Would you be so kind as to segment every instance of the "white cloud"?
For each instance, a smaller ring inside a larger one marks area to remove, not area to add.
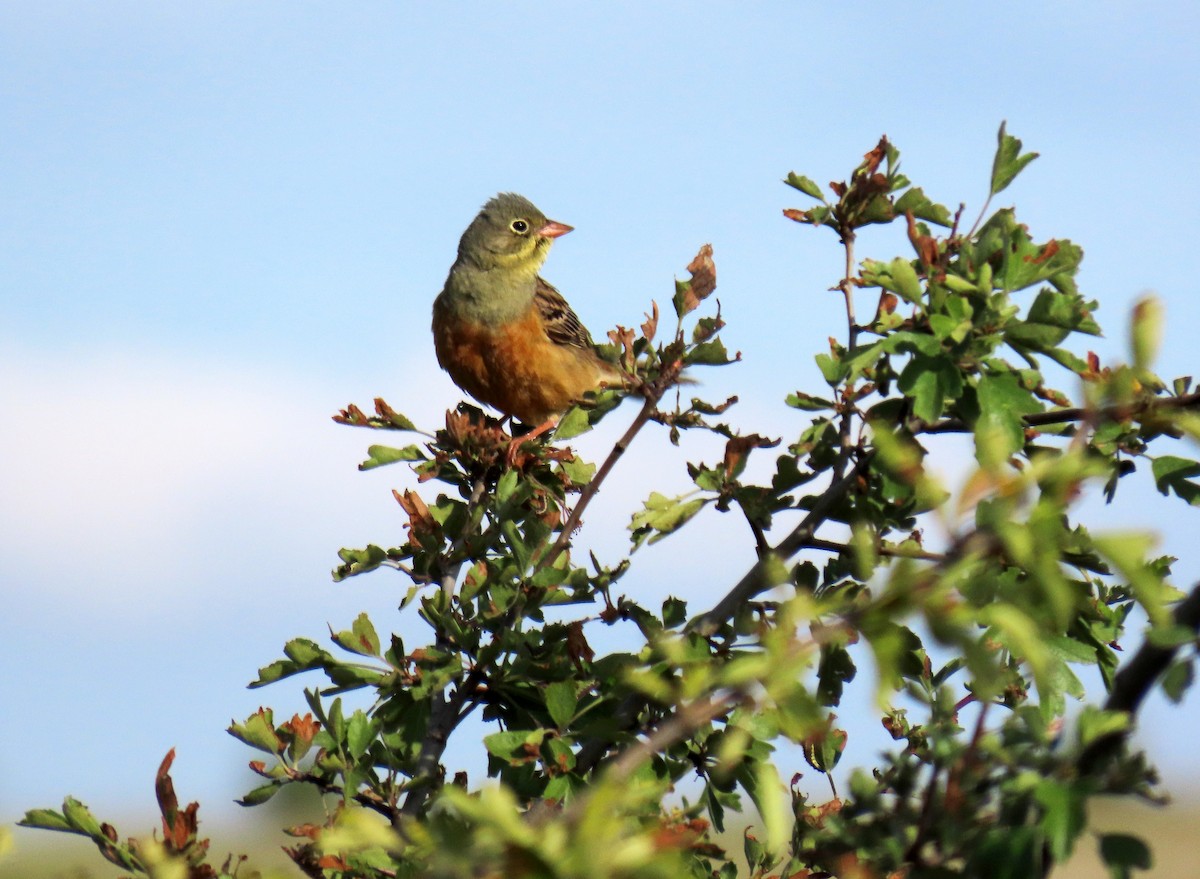
[[[19,349],[0,355],[0,485],[4,485],[0,519],[1,570],[4,581],[35,584],[42,600],[70,598],[73,602],[154,606],[174,590],[150,585],[151,576],[162,582],[191,579],[186,569],[203,556],[210,583],[219,590],[222,578],[210,575],[228,565],[218,540],[278,534],[279,525],[311,518],[335,488],[333,477],[350,463],[326,411],[334,408],[321,393],[242,364],[153,355],[96,354],[75,362]]]

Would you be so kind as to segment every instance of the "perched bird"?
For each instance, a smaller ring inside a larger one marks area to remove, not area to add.
[[[434,305],[432,326],[438,362],[460,387],[484,403],[533,427],[536,436],[556,425],[558,417],[587,392],[623,383],[623,372],[599,356],[590,335],[561,294],[538,275],[553,241],[574,228],[551,220],[523,196],[503,192],[487,202],[460,239],[457,258]]]

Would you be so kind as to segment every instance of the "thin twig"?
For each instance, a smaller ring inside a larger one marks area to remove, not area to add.
[[[874,551],[880,556],[892,558],[907,558],[935,562],[945,562],[948,557],[943,554],[929,552],[921,549],[908,549],[902,546],[888,547],[877,546]],[[813,537],[806,542],[804,548],[808,548],[840,553],[848,551],[851,547],[845,543],[821,539]]]
[[[1118,421],[1138,417],[1146,413],[1161,409],[1170,410],[1191,408],[1200,406],[1200,391],[1175,397],[1157,398],[1134,404],[1116,405],[1096,410],[1081,407],[1056,409],[1024,416],[1023,420],[1028,427],[1037,427],[1087,420],[1099,417],[1105,420]],[[910,419],[908,426],[913,433],[930,434],[972,432],[973,428],[961,419],[949,418],[929,424],[916,419]]]
[[[755,521],[745,507],[741,507],[746,520],[755,540],[756,555],[760,559],[764,558],[771,549],[761,525]]]
[[[466,523],[441,559],[451,560],[462,551],[467,541],[478,526],[475,514],[480,508],[480,503],[486,490],[485,480],[481,476],[475,482],[466,507]],[[442,592],[449,596],[453,594],[464,559],[449,562],[443,570],[440,582]]]
[[[656,754],[687,738],[705,724],[748,701],[748,695],[739,689],[730,691],[682,706],[662,722],[645,738],[628,747],[607,769],[604,776],[606,782],[620,784],[631,778],[642,765]],[[569,821],[579,817],[587,801],[586,797],[576,800],[563,816]]]
[[[553,564],[558,557],[569,545],[574,530],[579,526],[584,512],[617,462],[624,454],[635,437],[647,424],[661,398],[661,394],[648,393],[640,411],[626,431],[613,447],[597,472],[581,492],[580,496],[554,544],[550,548],[536,563],[535,572]]]
[[[746,601],[774,585],[769,578],[769,565],[772,559],[786,560],[804,547],[818,527],[825,522],[830,511],[859,478],[858,467],[831,484],[816,501],[808,515],[787,537],[758,560],[721,601],[706,613],[692,620],[688,625],[688,630],[707,637],[721,627]],[[612,744],[612,739],[599,736],[584,741],[577,755],[576,767],[579,774],[586,774],[598,764]],[[618,730],[629,730],[646,704],[644,697],[637,693],[630,693],[617,705],[612,714],[613,726]],[[864,456],[859,465],[864,465],[870,456]]]
[[[688,630],[706,636],[712,634],[735,614],[745,602],[775,584],[770,582],[768,564],[772,558],[785,562],[811,541],[817,528],[824,524],[833,508],[859,479],[859,469],[866,461],[865,455],[857,467],[831,483],[817,499],[810,511],[796,528],[765,556],[759,559],[732,589],[711,610],[689,622]]]
[[[845,254],[845,265],[843,278],[838,285],[844,297],[848,328],[847,341],[847,351],[852,355],[856,347],[859,330],[855,314],[853,273],[854,269],[854,250],[855,234],[852,228],[841,231]],[[835,481],[841,478],[850,459],[853,449],[852,433],[855,408],[851,401],[843,394],[843,405],[847,408],[843,411],[839,434],[839,455],[833,466],[833,475]]]

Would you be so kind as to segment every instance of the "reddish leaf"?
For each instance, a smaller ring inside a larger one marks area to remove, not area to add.
[[[747,435],[734,437],[727,441],[724,456],[724,467],[726,478],[732,478],[736,472],[740,471],[749,452],[756,448],[770,448],[779,445],[780,439],[770,440],[756,434]]]
[[[659,317],[659,310],[656,302],[652,300],[652,312],[646,315],[647,320],[641,325],[642,333],[647,342],[652,341],[656,333]]]
[[[1040,253],[1036,257],[1028,256],[1024,256],[1024,261],[1034,264],[1040,264],[1045,262],[1057,254],[1060,248],[1058,242],[1052,239],[1043,246]]]
[[[178,811],[178,802],[169,772],[175,756],[175,749],[171,748],[167,753],[160,765],[156,774],[155,785],[156,796],[163,819],[164,830],[168,829]]]
[[[928,267],[936,266],[938,262],[938,248],[937,241],[931,236],[921,234],[916,225],[914,214],[910,211],[906,211],[906,215],[909,239],[922,263]]]
[[[594,652],[588,643],[584,634],[582,621],[576,621],[569,624],[567,628],[567,652],[578,669],[582,669],[584,662],[590,663],[594,657]]]
[[[393,489],[393,495],[409,517],[408,527],[410,532],[409,540],[416,543],[422,535],[435,533],[437,529],[437,523],[430,513],[428,507],[420,496],[410,490],[406,490],[402,493]]]
[[[291,720],[286,722],[283,727],[290,730],[297,739],[305,743],[309,743],[320,729],[320,722],[316,721],[311,713],[307,713],[302,719],[297,713]]]

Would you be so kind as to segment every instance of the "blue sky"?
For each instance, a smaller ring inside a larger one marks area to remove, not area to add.
[[[1042,155],[1004,196],[1037,237],[1069,237],[1086,248],[1082,288],[1101,302],[1101,356],[1121,356],[1128,304],[1146,289],[1160,294],[1171,317],[1159,370],[1168,377],[1192,371],[1197,304],[1189,250],[1199,238],[1197,172],[1200,15],[1186,3],[845,4],[464,4],[452,20],[438,3],[62,3],[0,6],[0,559],[3,730],[0,751],[0,821],[74,793],[103,814],[151,814],[153,768],[173,744],[180,796],[200,799],[210,821],[234,821],[251,754],[222,730],[265,702],[286,713],[301,707],[298,683],[248,693],[243,687],[289,637],[344,627],[360,611],[415,638],[414,617],[394,613],[405,584],[381,574],[334,586],[328,579],[338,546],[401,540],[401,516],[389,489],[411,483],[402,470],[355,473],[371,436],[329,422],[337,408],[379,395],[428,426],[461,397],[434,363],[428,315],[466,221],[497,190],[518,190],[577,231],[558,243],[545,270],[597,336],[618,322],[634,325],[705,241],[714,245],[728,343],[746,362],[700,378],[711,397],[742,395],[732,420],[748,430],[794,438],[805,419],[779,403],[789,390],[820,387],[810,358],[843,326],[831,293],[841,256],[831,236],[785,221],[779,211],[805,201],[778,181],[791,169],[819,180],[842,179],[883,132],[902,149],[905,171],[935,199],[980,209],[999,122]],[[640,552],[626,586],[649,604],[683,591],[702,607],[745,568],[751,545],[717,545],[724,524],[715,513],[686,535]],[[645,438],[589,517],[591,545],[615,560],[627,517],[649,490],[682,491],[687,477],[659,435]],[[1177,555],[1192,549],[1193,513],[1141,482],[1130,487],[1131,511],[1094,511],[1107,527],[1153,527]],[[1200,777],[1196,750],[1171,732],[1199,720],[1194,698],[1176,712],[1155,706],[1143,738],[1178,789]],[[859,254],[891,258],[904,245],[895,234],[865,235]],[[626,416],[620,411],[577,448],[595,458]],[[1200,577],[1200,560],[1183,559],[1180,585]],[[703,442],[687,449],[693,458],[717,454]]]

